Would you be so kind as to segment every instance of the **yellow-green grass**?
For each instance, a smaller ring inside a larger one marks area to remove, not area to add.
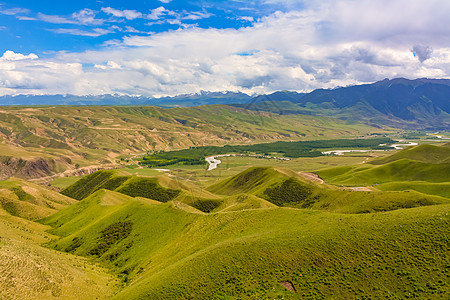
[[[36,220],[50,215],[76,202],[75,200],[27,181],[15,178],[11,178],[0,182],[0,207],[9,214],[31,220]]]
[[[396,182],[381,184],[375,187],[378,189],[384,191],[397,191],[414,190],[422,193],[441,196],[443,197],[450,198],[450,182],[438,183],[434,183],[419,181],[408,181],[406,182]]]
[[[111,298],[120,286],[120,281],[107,270],[84,258],[59,252],[40,245],[57,237],[46,232],[51,227],[29,221],[20,217],[13,216],[0,207],[0,294],[2,299],[104,299]],[[35,205],[36,214],[40,213]]]
[[[352,185],[369,185],[393,182],[394,181],[417,181],[440,182],[446,182],[450,181],[450,163],[431,164],[407,159],[402,159],[381,165],[371,166],[368,163],[363,166],[351,166],[317,171],[316,173],[328,182],[333,184]]]
[[[154,177],[122,176],[115,170],[101,170],[93,173],[82,178],[60,192],[61,193],[74,199],[81,200],[101,189],[113,190],[133,197],[144,197],[155,200],[165,202],[169,201],[178,196],[181,191],[177,189],[179,185],[178,183],[164,176]]]
[[[382,192],[378,191],[355,191],[347,189],[340,189],[333,186],[311,182],[290,169],[266,167],[252,167],[236,175],[216,183],[205,189],[188,182],[181,182],[162,175],[153,177],[118,176],[116,170],[99,171],[84,177],[63,191],[64,194],[80,200],[85,198],[102,189],[106,189],[134,197],[143,197],[161,202],[174,201],[185,204],[205,213],[213,213],[232,210],[264,208],[279,206],[286,206],[298,208],[307,208],[344,213],[362,213],[384,211],[428,205],[448,203],[448,199],[437,196],[423,194],[415,191]]]
[[[443,163],[450,163],[450,147],[445,145],[434,145],[424,144],[417,146],[408,148],[394,154],[390,156],[373,160],[369,163],[379,165],[384,164],[402,159],[414,160],[426,163],[434,164]]]
[[[324,156],[312,158],[296,158],[288,161],[272,159],[264,159],[252,157],[239,156],[221,157],[219,158],[222,162],[216,169],[208,171],[206,166],[175,165],[167,166],[163,168],[171,171],[165,172],[157,172],[150,168],[136,169],[131,170],[127,169],[120,169],[126,171],[131,174],[136,174],[146,176],[154,176],[161,173],[169,175],[180,182],[187,183],[193,183],[204,188],[220,181],[224,179],[235,175],[251,167],[271,167],[276,166],[290,169],[299,172],[309,172],[334,167],[360,164],[371,158],[373,154],[364,154],[364,156],[353,156],[349,155],[339,156]],[[382,155],[388,155],[384,152],[376,153],[377,156]]]
[[[80,176],[70,176],[66,177],[62,177],[54,179],[50,184],[52,186],[62,189],[64,189],[73,184],[80,179]]]
[[[119,273],[128,284],[115,298],[122,299],[264,299],[281,297],[287,299],[337,297],[341,299],[369,296],[376,298],[394,297],[402,298],[409,297],[444,299],[450,293],[446,268],[450,262],[447,254],[449,217],[450,205],[439,205],[372,214],[340,214],[309,210],[285,208],[262,209],[212,214],[190,213],[178,208],[172,202],[156,205],[129,199],[115,205],[102,205],[103,189],[76,204],[42,221],[56,228],[52,232],[62,238],[49,244],[53,248],[95,258]],[[290,281],[296,290],[296,294],[280,286],[282,281]],[[119,239],[109,241],[105,233],[116,232]]]
[[[215,184],[207,189],[211,192],[230,196],[245,193],[257,196],[279,206],[287,206],[301,208],[309,208],[313,209],[344,213],[366,213],[371,212],[384,211],[428,205],[434,205],[438,204],[449,203],[448,199],[437,196],[428,195],[414,191],[387,192],[373,191],[356,191],[345,189],[341,189],[331,186],[309,182],[302,178],[292,171],[284,169],[267,168],[251,168],[232,177]]]

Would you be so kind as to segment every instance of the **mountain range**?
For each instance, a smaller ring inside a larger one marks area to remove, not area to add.
[[[268,111],[280,114],[302,114],[324,116],[334,116],[350,122],[355,121],[363,121],[370,125],[387,125],[398,128],[441,130],[448,130],[450,126],[450,79],[419,79],[411,80],[403,78],[387,79],[375,83],[328,89],[318,89],[308,93],[301,93],[290,91],[278,91],[271,94],[259,95],[253,97],[241,92],[205,92],[158,98],[138,96],[116,95],[85,96],[65,95],[28,95],[4,96],[0,97],[0,105],[123,105],[156,106],[165,108],[174,107],[186,107],[217,104],[231,105],[252,110]]]

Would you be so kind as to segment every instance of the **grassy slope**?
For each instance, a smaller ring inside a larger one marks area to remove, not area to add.
[[[437,183],[433,183],[420,181],[408,181],[406,182],[395,182],[382,184],[377,186],[377,189],[384,191],[397,191],[414,190],[425,194],[436,195],[443,197],[450,198],[450,182]]]
[[[32,220],[36,220],[50,215],[76,202],[77,201],[53,191],[44,188],[38,185],[16,178],[11,178],[0,182],[0,207],[5,211],[12,215]]]
[[[422,193],[440,196],[450,198],[450,193],[448,187],[448,183],[450,180],[450,160],[449,143],[437,146],[433,145],[421,145],[414,147],[407,148],[392,155],[375,159],[363,165],[347,166],[333,168],[320,170],[315,172],[321,177],[329,183],[334,184],[354,186],[361,185],[365,186],[376,184],[379,190],[390,191],[414,190]]]
[[[353,191],[340,189],[326,185],[320,185],[305,181],[292,171],[276,168],[251,168],[232,177],[224,180],[211,186],[208,190],[220,194],[229,195],[233,195],[241,193],[247,193],[269,201],[279,206],[288,206],[300,208],[309,208],[342,213],[361,213],[393,210],[401,208],[407,208],[426,205],[448,203],[448,199],[437,196],[428,195],[417,192],[405,192]]]
[[[433,164],[444,163],[450,163],[450,143],[439,146],[427,144],[425,144],[414,147],[407,148],[390,156],[373,160],[369,164],[379,165],[388,163],[396,161],[403,159],[407,159],[427,163]]]
[[[120,282],[106,270],[83,258],[42,247],[41,244],[57,237],[46,232],[50,227],[26,220],[22,217],[36,218],[48,215],[49,211],[41,209],[48,204],[56,206],[51,213],[76,201],[35,185],[15,179],[11,179],[0,183],[2,187],[1,198],[5,197],[5,190],[19,186],[35,198],[31,203],[26,200],[15,200],[17,213],[21,217],[13,216],[7,211],[0,207],[0,294],[2,299],[103,299],[110,298],[119,287]]]
[[[330,183],[348,185],[368,185],[392,182],[395,181],[417,181],[440,182],[446,182],[450,181],[450,163],[432,164],[405,159],[402,159],[382,165],[371,167],[367,165],[362,167],[358,166],[352,167],[344,167],[339,169],[323,170],[317,172],[318,175]]]
[[[129,198],[117,205],[101,205],[106,193],[102,190],[72,206],[46,219],[45,223],[56,227],[52,232],[64,238],[51,244],[54,248],[63,250],[72,245],[76,237],[83,241],[73,252],[82,255],[87,255],[102,242],[102,231],[118,222],[130,222],[132,229],[125,238],[113,244],[98,258],[122,275],[129,284],[117,297],[123,299],[186,299],[217,298],[230,299],[293,298],[361,297],[369,294],[376,297],[430,296],[444,298],[449,291],[445,269],[449,262],[446,254],[448,241],[449,205],[431,206],[376,214],[346,215],[315,211],[284,208],[255,210],[213,214],[197,214],[178,209],[171,203],[155,205]],[[279,281],[290,281],[297,290],[296,295],[280,286]]]
[[[126,195],[133,197],[144,197],[159,201],[166,202],[176,197],[180,191],[169,187],[171,186],[176,188],[177,184],[171,180],[162,176],[156,177],[119,176],[115,170],[100,170],[84,177],[74,183],[61,191],[61,193],[74,199],[81,200],[101,189],[114,190]],[[161,183],[167,186],[166,187],[162,187]]]

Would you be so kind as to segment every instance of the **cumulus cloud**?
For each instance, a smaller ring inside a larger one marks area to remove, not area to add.
[[[0,59],[0,93],[32,92],[87,94],[123,93],[155,96],[197,92],[201,90],[220,91],[226,90],[253,93],[269,92],[282,89],[304,91],[316,88],[342,86],[398,77],[450,77],[450,20],[447,13],[450,9],[450,2],[437,0],[397,1],[342,0],[338,1],[326,0],[321,1],[305,0],[302,9],[285,12],[279,11],[254,21],[250,26],[237,29],[187,28],[158,33],[146,36],[132,35],[133,29],[129,30],[130,34],[119,40],[106,41],[103,50],[80,53],[61,52],[49,58],[13,60]],[[170,11],[161,6],[149,14],[148,18],[157,22],[165,15],[170,15]],[[416,58],[411,54],[411,45],[433,45],[433,52],[426,46],[414,46],[412,50],[416,53]],[[174,22],[181,21],[182,15],[171,17]],[[59,33],[79,34],[84,32],[63,32]],[[101,32],[86,31],[90,34],[101,34]],[[418,60],[426,63],[418,65]]]
[[[20,53],[16,53],[12,51],[9,50],[5,52],[4,53],[0,59],[0,60],[5,61],[9,61],[28,60],[28,59],[31,60],[38,59],[38,57],[36,54],[32,53],[25,55]]]

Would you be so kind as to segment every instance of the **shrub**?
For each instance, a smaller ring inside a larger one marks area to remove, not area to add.
[[[89,252],[90,255],[101,256],[111,248],[115,244],[121,241],[127,237],[131,233],[132,229],[132,221],[120,221],[110,225],[101,231],[101,235],[97,239],[97,245],[92,249]]]
[[[279,185],[272,188],[267,188],[264,192],[270,202],[274,203],[275,205],[282,206],[288,204],[300,204],[303,208],[311,206],[313,202],[312,201],[308,201],[312,193],[311,188],[307,186],[292,178],[286,180]]]

